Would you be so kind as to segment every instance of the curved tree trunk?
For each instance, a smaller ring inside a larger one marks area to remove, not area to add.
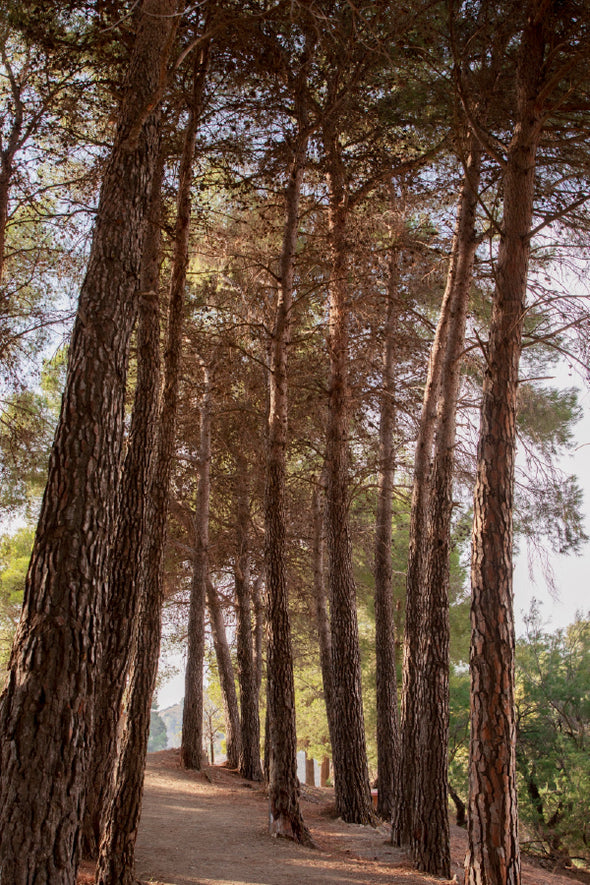
[[[160,331],[159,306],[161,183],[163,169],[161,161],[153,192],[142,265],[137,338],[137,382],[129,437],[123,471],[117,530],[113,547],[112,572],[107,588],[108,598],[105,615],[103,663],[97,681],[93,754],[89,771],[82,836],[83,856],[97,858],[99,847],[102,809],[109,792],[117,753],[117,739],[141,590],[144,578],[147,493],[152,476],[153,448],[159,404],[160,384]]]
[[[394,805],[394,786],[398,777],[399,757],[399,731],[395,650],[395,627],[392,582],[392,502],[394,483],[395,461],[394,433],[395,429],[395,406],[394,402],[396,358],[395,336],[398,324],[399,306],[397,294],[398,276],[396,272],[396,255],[392,252],[389,271],[387,310],[384,334],[383,372],[379,437],[379,470],[375,541],[375,618],[376,688],[378,789],[377,812],[383,819],[391,819]]]
[[[430,530],[426,558],[423,631],[420,660],[424,669],[420,683],[421,694],[417,701],[421,714],[420,719],[411,841],[412,854],[416,868],[444,878],[450,878],[450,835],[448,813],[449,660],[449,622],[450,548],[457,404],[459,395],[461,357],[464,346],[466,319],[476,246],[475,217],[478,199],[481,158],[480,151],[474,142],[467,164],[459,201],[448,287],[450,294],[448,305],[450,316],[444,348],[430,494]]]
[[[176,0],[144,0],[112,152],[104,176],[90,257],[70,346],[68,373],[33,553],[27,579],[23,612],[13,648],[9,678],[0,703],[0,769],[2,773],[0,811],[0,877],[5,883],[31,881],[71,885],[75,882],[88,767],[92,749],[93,713],[103,624],[104,598],[120,470],[129,341],[136,314],[145,225],[157,153],[157,128],[154,114],[163,86],[162,77],[176,24]]]
[[[518,885],[520,879],[515,743],[516,733],[514,702],[514,629],[512,571],[513,533],[512,522],[518,374],[525,304],[533,208],[536,153],[542,125],[540,96],[546,43],[546,11],[538,0],[531,0],[521,42],[517,80],[516,123],[503,176],[504,213],[498,260],[483,395],[474,506],[471,579],[472,586],[471,694],[471,731],[469,769],[470,791],[468,819],[469,848],[466,860],[466,885]]]
[[[163,555],[165,546],[169,488],[173,462],[180,371],[181,349],[190,223],[190,190],[197,127],[207,69],[208,48],[205,44],[195,62],[192,103],[184,141],[180,170],[173,267],[170,288],[168,327],[164,366],[165,378],[155,468],[150,493],[151,511],[148,515],[149,534],[147,546],[146,578],[142,594],[136,634],[135,655],[130,683],[127,723],[110,800],[104,814],[105,828],[101,843],[96,875],[96,885],[134,885],[135,845],[140,816],[152,697],[156,681],[161,635],[161,614],[163,599]]]
[[[349,516],[348,444],[349,398],[347,366],[348,354],[348,313],[346,279],[347,268],[345,231],[348,208],[344,182],[344,173],[337,136],[326,123],[324,130],[324,147],[327,155],[329,203],[328,212],[331,258],[331,271],[329,287],[329,327],[328,344],[330,364],[329,410],[326,444],[327,498],[327,527],[331,612],[332,668],[334,691],[334,713],[333,756],[336,808],[337,812],[345,821],[366,824],[374,820],[368,773],[362,695],[359,640]]]
[[[236,551],[234,573],[237,607],[237,648],[238,678],[240,691],[241,729],[242,742],[239,769],[242,776],[248,779],[258,781],[263,779],[260,755],[260,723],[256,672],[253,651],[252,608],[248,543],[250,514],[247,478],[247,463],[242,453],[238,453],[236,460]]]
[[[186,768],[200,770],[202,766],[203,738],[203,674],[205,643],[205,629],[204,620],[208,573],[209,521],[211,444],[210,394],[211,390],[209,370],[204,366],[204,387],[201,408],[200,447],[197,497],[193,521],[195,538],[193,560],[193,573],[190,598],[187,659],[181,745],[181,763]]]
[[[269,780],[270,832],[274,835],[286,836],[300,842],[310,842],[310,835],[303,821],[299,803],[300,786],[297,774],[297,742],[295,716],[295,695],[288,601],[286,549],[286,456],[288,415],[287,364],[290,336],[294,265],[298,226],[299,200],[307,149],[307,137],[300,134],[298,140],[285,196],[286,212],[282,253],[280,262],[281,284],[278,292],[270,360],[268,430],[265,505],[265,559],[268,602],[268,642]]]
[[[207,605],[216,656],[218,673],[222,692],[226,730],[226,755],[228,767],[234,769],[238,768],[240,756],[241,740],[241,734],[238,702],[234,678],[234,670],[230,651],[227,639],[223,615],[216,590],[209,579],[207,585]]]

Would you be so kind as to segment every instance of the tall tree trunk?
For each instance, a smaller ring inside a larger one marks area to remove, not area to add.
[[[389,275],[387,311],[384,334],[383,372],[379,437],[379,472],[375,540],[375,615],[376,689],[378,788],[377,812],[384,819],[391,819],[394,805],[394,790],[399,764],[399,727],[397,703],[397,681],[395,651],[395,628],[392,581],[392,502],[394,483],[395,461],[394,433],[395,429],[395,405],[394,401],[396,358],[395,336],[399,319],[398,276],[396,269],[396,256],[392,246]]]
[[[324,145],[327,157],[329,202],[328,215],[331,257],[331,271],[329,287],[329,324],[328,345],[330,364],[329,408],[326,447],[327,493],[327,529],[331,611],[332,667],[334,691],[334,716],[333,753],[336,811],[345,821],[365,824],[374,820],[368,773],[362,694],[359,640],[349,514],[348,444],[349,400],[347,365],[348,353],[348,314],[346,276],[346,222],[348,209],[344,173],[337,136],[326,123],[324,130]]]
[[[105,608],[104,649],[101,669],[97,681],[93,754],[89,769],[82,837],[83,856],[97,858],[99,846],[102,809],[109,792],[117,751],[117,739],[132,645],[144,575],[144,543],[146,527],[147,490],[151,481],[153,458],[153,440],[156,434],[160,389],[160,341],[159,292],[161,224],[161,185],[163,166],[161,161],[153,191],[142,264],[137,339],[137,380],[130,431],[123,471],[117,529],[113,547],[111,578],[107,586],[108,601]]]
[[[466,860],[466,885],[518,885],[520,879],[515,744],[516,733],[514,703],[514,629],[512,573],[513,533],[512,521],[518,373],[525,303],[533,210],[536,155],[542,124],[541,90],[546,42],[547,4],[531,0],[521,42],[516,85],[516,123],[503,175],[503,221],[496,271],[496,281],[484,382],[474,506],[471,579],[472,587],[471,628],[471,729],[469,771],[470,789],[468,823],[469,848]]]
[[[226,755],[228,768],[237,769],[239,764],[241,745],[241,733],[238,702],[234,678],[234,670],[230,651],[227,639],[223,615],[216,591],[212,583],[207,581],[207,605],[216,656],[217,666],[222,693],[226,733]]]
[[[112,792],[105,815],[105,828],[101,843],[96,875],[96,885],[134,885],[135,845],[140,816],[152,697],[156,681],[161,635],[161,614],[163,599],[163,556],[166,537],[169,488],[173,462],[180,370],[183,319],[189,244],[192,171],[197,129],[208,62],[208,45],[204,44],[195,61],[192,99],[180,167],[173,264],[170,288],[167,340],[164,361],[164,387],[155,468],[150,492],[151,512],[148,517],[147,565],[136,634],[135,655],[130,683],[127,723]]]
[[[476,246],[475,218],[478,199],[481,158],[480,151],[474,140],[467,164],[458,206],[456,228],[448,276],[448,309],[450,314],[443,356],[430,494],[430,530],[425,572],[424,607],[420,660],[424,669],[419,687],[421,692],[417,702],[421,715],[420,719],[411,841],[412,855],[417,868],[444,878],[450,878],[450,836],[448,814],[448,742],[449,718],[449,618],[450,548],[457,402],[459,394],[461,357],[464,346],[466,319]]]
[[[197,497],[193,522],[194,536],[193,572],[190,599],[188,630],[188,643],[181,745],[181,763],[186,768],[200,770],[202,763],[203,735],[203,674],[205,643],[205,631],[204,620],[208,573],[209,521],[211,444],[211,422],[210,411],[211,389],[209,369],[204,365],[204,387],[201,408],[200,443]]]
[[[264,585],[264,576],[260,574],[254,582],[252,589],[252,597],[254,613],[254,654],[257,692],[260,693],[262,682],[265,626],[266,621],[265,614],[265,595],[263,591]]]
[[[300,786],[297,774],[297,742],[295,716],[295,695],[291,638],[288,605],[286,541],[286,457],[288,421],[288,384],[287,371],[293,289],[294,263],[297,240],[300,191],[307,151],[307,136],[299,135],[285,195],[286,216],[280,265],[281,285],[278,291],[270,358],[268,427],[265,502],[265,558],[268,605],[268,661],[267,665],[269,726],[269,780],[270,832],[274,835],[286,836],[300,842],[310,842],[310,837],[300,810]]]
[[[242,776],[248,779],[258,781],[262,780],[262,770],[260,758],[260,725],[257,684],[253,650],[251,586],[248,543],[249,533],[249,498],[247,478],[247,464],[244,455],[240,452],[236,458],[236,554],[234,571],[237,607],[237,646],[238,678],[240,690],[241,730],[242,743],[239,769]]]
[[[10,675],[0,703],[0,796],[0,877],[5,884],[30,881],[71,885],[75,882],[88,767],[91,754],[94,718],[93,713],[103,623],[104,597],[121,462],[125,392],[129,342],[136,315],[145,225],[157,153],[157,126],[154,114],[163,88],[162,77],[177,21],[175,0],[144,0],[113,148],[104,176],[90,257],[70,346],[68,373],[26,587],[23,611],[12,654]]]
[[[325,568],[325,476],[323,472],[321,476],[315,483],[312,498],[313,534],[313,564],[315,609],[321,673],[328,726],[331,744],[333,743],[334,719],[334,691],[332,671],[332,654],[330,624],[328,608]]]

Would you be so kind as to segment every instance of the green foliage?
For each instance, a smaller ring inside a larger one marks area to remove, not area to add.
[[[521,780],[521,808],[523,819],[534,834],[539,846],[546,853],[563,859],[570,855],[581,857],[590,862],[588,847],[590,828],[587,812],[590,780],[590,615],[579,617],[567,628],[550,634],[543,631],[537,606],[533,604],[527,626],[528,636],[518,643],[517,655],[518,767]]]
[[[34,529],[28,526],[18,530],[13,534],[3,536],[0,540],[0,671],[5,669],[9,656],[22,605],[25,580],[31,553],[34,537]],[[0,678],[0,684],[4,681]]]
[[[66,352],[63,348],[53,359],[44,363],[39,390],[24,390],[13,395],[8,401],[0,414],[0,512],[12,516],[19,515],[29,519],[35,516],[45,486],[47,463],[58,416],[66,365]]]

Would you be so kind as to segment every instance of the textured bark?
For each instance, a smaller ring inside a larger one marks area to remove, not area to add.
[[[399,730],[395,649],[395,627],[392,582],[392,500],[394,484],[395,462],[394,434],[395,428],[395,407],[394,400],[396,360],[395,338],[399,314],[397,291],[396,255],[392,255],[390,265],[384,350],[379,443],[379,469],[375,540],[375,622],[377,745],[378,785],[377,812],[383,819],[391,819],[394,805],[394,786],[398,777],[399,757]]]
[[[422,634],[423,614],[423,591],[425,580],[426,552],[425,540],[428,536],[429,524],[430,473],[436,427],[437,407],[443,360],[443,343],[446,337],[449,318],[448,305],[450,290],[447,285],[430,355],[415,452],[406,583],[406,601],[401,698],[399,776],[394,785],[394,804],[392,820],[392,843],[399,846],[409,844],[412,830],[412,812],[415,788],[415,770],[419,741],[419,717],[416,702],[421,686],[420,638]]]
[[[327,528],[331,613],[332,667],[334,689],[333,756],[336,810],[345,821],[364,824],[374,821],[368,773],[362,697],[359,639],[349,520],[348,438],[349,400],[347,367],[348,351],[348,314],[346,280],[346,221],[348,209],[340,147],[335,133],[327,123],[322,134],[327,159],[329,203],[328,217],[331,257],[331,270],[329,286],[329,321],[328,344],[330,363],[329,407],[326,446],[327,495]]]
[[[421,713],[418,731],[415,790],[412,814],[411,849],[415,865],[419,869],[444,878],[450,878],[450,835],[448,815],[448,742],[449,718],[449,620],[450,548],[457,404],[460,386],[460,367],[465,335],[465,327],[476,244],[475,217],[478,199],[481,156],[474,142],[467,164],[457,211],[457,221],[447,282],[449,319],[442,360],[442,375],[439,393],[436,434],[430,491],[430,530],[426,558],[423,621],[419,659],[423,669],[417,706]]]
[[[204,366],[204,387],[201,405],[200,443],[197,496],[193,520],[194,530],[193,574],[192,578],[189,611],[187,655],[181,748],[181,764],[186,768],[200,770],[202,766],[203,726],[203,673],[205,646],[205,627],[204,622],[208,572],[210,477],[211,447],[211,425],[210,410],[211,388],[209,370]]]
[[[331,744],[333,742],[334,694],[332,671],[332,656],[330,622],[328,608],[325,567],[325,477],[322,473],[321,479],[315,484],[312,499],[313,529],[313,561],[315,609],[321,671],[325,705]]]
[[[512,574],[512,523],[517,385],[528,268],[533,206],[536,153],[542,124],[540,95],[546,42],[544,5],[533,0],[522,36],[516,86],[516,122],[503,175],[504,209],[482,403],[472,545],[471,674],[471,734],[469,767],[470,789],[468,820],[469,847],[466,862],[466,885],[518,885],[520,879],[515,745],[514,676],[514,630]]]
[[[103,180],[90,257],[71,342],[65,390],[25,592],[23,613],[13,648],[10,676],[0,704],[1,744],[0,878],[5,885],[24,882],[74,884],[76,877],[87,770],[91,753],[94,701],[100,654],[105,582],[109,565],[109,545],[113,536],[120,465],[129,341],[136,314],[145,224],[157,151],[157,131],[154,113],[162,88],[162,77],[175,25],[176,0],[147,0],[143,4],[112,153]]]
[[[233,664],[226,633],[222,611],[216,591],[212,583],[208,580],[206,600],[216,656],[217,666],[222,693],[226,733],[226,755],[228,768],[237,769],[239,764],[241,745],[241,732],[238,701],[235,685]]]
[[[281,283],[278,291],[270,358],[268,430],[265,503],[265,558],[268,605],[268,662],[267,667],[269,723],[269,814],[271,834],[285,836],[300,842],[310,842],[310,835],[303,821],[299,803],[300,786],[297,774],[297,746],[292,648],[288,606],[286,539],[286,457],[288,422],[287,364],[291,325],[294,262],[297,240],[299,200],[307,149],[307,138],[299,135],[285,195],[285,225],[280,263]]]
[[[190,187],[196,134],[207,67],[207,49],[205,45],[195,63],[193,97],[186,129],[180,168],[173,263],[170,287],[168,324],[164,366],[164,385],[155,468],[150,491],[151,510],[148,521],[150,531],[147,546],[146,576],[141,599],[135,647],[135,655],[130,683],[127,723],[112,792],[105,815],[105,828],[101,843],[96,875],[96,885],[134,885],[135,845],[140,816],[152,697],[156,680],[161,638],[161,614],[163,599],[163,555],[165,546],[169,488],[173,462],[180,370],[182,335],[190,223]]]
[[[85,857],[97,857],[101,830],[101,812],[109,791],[116,757],[119,725],[143,578],[147,497],[153,460],[153,443],[159,406],[160,382],[160,333],[158,288],[159,278],[161,230],[160,225],[162,163],[154,187],[142,262],[137,339],[137,380],[130,431],[123,471],[117,528],[113,549],[111,576],[107,586],[108,599],[105,612],[103,662],[97,681],[93,754],[89,770],[82,835],[82,850]]]
[[[257,682],[253,650],[252,617],[252,608],[248,543],[250,517],[246,460],[240,452],[236,459],[236,552],[234,573],[237,607],[237,646],[238,678],[240,690],[241,732],[242,743],[239,769],[242,776],[248,779],[258,781],[262,780],[262,770],[260,756],[260,725]]]

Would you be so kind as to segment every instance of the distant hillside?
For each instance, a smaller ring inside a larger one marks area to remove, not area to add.
[[[182,722],[184,699],[181,702],[158,711],[160,717],[165,722],[167,735],[167,748],[180,747],[181,741]]]

